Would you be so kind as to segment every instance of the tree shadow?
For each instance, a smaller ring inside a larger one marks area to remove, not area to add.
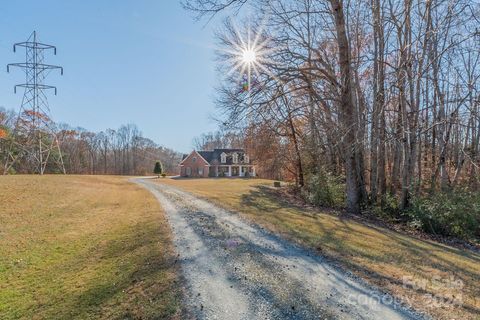
[[[100,247],[95,248],[83,258],[88,259],[92,256],[100,256],[98,268],[110,268],[107,273],[101,272],[82,284],[82,290],[69,300],[73,300],[68,316],[77,317],[94,317],[100,314],[109,317],[127,319],[150,318],[154,315],[159,318],[171,317],[178,313],[180,294],[177,287],[179,279],[176,279],[174,275],[177,269],[175,258],[172,252],[161,252],[161,244],[155,233],[159,233],[158,227],[138,223],[125,229],[121,235],[107,241]]]
[[[402,268],[411,274],[415,274],[420,266],[437,270],[454,275],[463,281],[470,297],[477,296],[480,292],[475,283],[479,284],[480,274],[468,266],[467,262],[473,265],[480,265],[480,255],[473,251],[463,250],[443,244],[406,235],[396,231],[340,216],[330,215],[330,221],[335,223],[324,224],[322,220],[323,213],[290,203],[284,199],[280,199],[270,187],[260,186],[241,196],[241,204],[246,210],[259,215],[268,215],[267,220],[283,227],[281,231],[287,238],[307,247],[320,249],[327,246],[330,250],[317,250],[316,254],[321,254],[333,262],[352,270],[368,279],[373,279],[375,283],[389,283],[399,287],[404,284],[398,279],[380,274],[377,269],[369,267],[352,258],[360,257],[365,260],[377,263],[391,264],[393,268]],[[287,225],[296,216],[303,220],[307,217],[312,220],[306,223],[314,223],[319,232],[314,235],[310,234],[306,235],[296,229],[302,226]],[[379,255],[377,251],[373,253],[375,241],[382,241],[374,236],[376,232],[394,245],[397,251],[387,252]],[[467,312],[474,313],[479,313],[480,309],[475,306],[473,300],[473,304],[465,303],[460,308]],[[363,239],[364,243],[346,246],[345,242],[350,235]],[[414,256],[419,265],[412,262],[402,263],[403,256],[397,256],[397,252],[406,252],[405,257]],[[362,233],[356,228],[352,228],[353,224],[359,224],[375,233]],[[422,277],[428,279],[434,274],[426,274],[423,270]],[[416,294],[435,294],[435,292],[423,292],[419,290]],[[464,260],[463,264],[458,263],[459,259]],[[447,257],[442,257],[443,252]],[[361,245],[367,246],[362,249]]]
[[[363,283],[344,275],[343,271],[334,267],[325,259],[304,248],[286,241],[276,235],[246,223],[242,220],[229,220],[230,227],[224,228],[221,216],[200,210],[191,210],[184,208],[191,214],[187,218],[191,227],[206,247],[181,262],[186,265],[192,265],[204,272],[209,266],[197,266],[196,261],[212,261],[211,265],[222,265],[226,272],[227,278],[232,280],[232,285],[244,287],[249,296],[254,297],[251,301],[260,301],[265,300],[276,308],[279,318],[300,319],[312,319],[312,310],[327,317],[339,313],[338,303],[346,299],[346,294],[371,297],[375,295],[381,295]],[[233,266],[224,266],[233,261],[238,265],[253,264],[256,275],[261,269],[273,278],[273,282],[263,281],[253,286],[249,286],[248,281],[243,282]],[[327,292],[319,291],[313,291],[311,296],[307,294],[311,279],[323,278],[322,287],[328,290]],[[299,263],[295,272],[297,277],[288,275],[277,260]],[[226,243],[233,236],[241,245],[233,249],[229,249]],[[369,311],[367,306],[357,306],[349,311],[354,313],[354,317],[360,317],[359,310],[365,307],[365,312]],[[209,277],[224,277],[214,269],[207,271]],[[227,253],[220,249],[220,255],[226,255],[227,259],[212,253],[220,248],[224,243]],[[383,307],[394,310],[395,306],[382,303]],[[283,280],[289,279],[288,286]],[[216,264],[211,260],[219,259]],[[215,231],[223,228],[222,232]],[[402,314],[403,310],[396,310]]]

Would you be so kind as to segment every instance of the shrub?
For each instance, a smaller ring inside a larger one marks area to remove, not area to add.
[[[305,187],[302,193],[306,201],[314,205],[329,207],[343,207],[345,203],[345,186],[342,177],[336,177],[328,173],[323,172],[307,177]]]
[[[166,173],[162,173],[161,175],[164,179],[165,178],[167,174]]]
[[[378,217],[389,220],[393,218],[402,218],[402,214],[399,205],[398,199],[393,195],[388,193],[383,196],[380,205],[373,204],[373,211]]]
[[[12,167],[8,170],[7,174],[9,175],[13,175],[17,174],[16,170],[14,170],[16,169]]]
[[[422,229],[427,232],[439,235],[453,236],[465,239],[480,238],[480,194],[463,190],[447,192],[414,199],[411,207],[406,213],[411,220],[410,224]]]

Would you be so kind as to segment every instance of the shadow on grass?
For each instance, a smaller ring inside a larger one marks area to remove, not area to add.
[[[89,276],[87,281],[82,284],[82,291],[64,299],[70,300],[70,306],[65,309],[65,315],[56,315],[56,317],[79,318],[140,319],[167,319],[172,317],[176,314],[179,307],[179,291],[176,287],[175,268],[175,258],[171,252],[165,252],[162,246],[164,239],[159,239],[158,223],[139,223],[128,227],[116,233],[116,236],[94,249],[81,259],[93,261],[95,265],[94,276]]]
[[[402,288],[403,284],[398,278],[386,276],[384,270],[382,275],[381,265],[391,265],[393,269],[402,268],[408,274],[415,274],[426,279],[431,279],[433,275],[419,268],[424,267],[437,270],[454,275],[465,283],[465,291],[474,305],[475,297],[480,294],[479,289],[474,287],[480,278],[480,274],[470,268],[467,264],[476,265],[480,264],[480,256],[474,252],[459,249],[431,241],[416,238],[394,231],[348,219],[337,217],[312,210],[290,203],[284,199],[279,198],[275,191],[268,187],[258,185],[247,194],[242,195],[241,199],[242,211],[253,216],[263,216],[263,220],[275,227],[280,227],[280,231],[290,239],[317,250],[324,256],[333,260],[349,270],[353,270],[377,284],[388,283]],[[389,243],[394,250],[385,250],[385,243],[382,248],[375,250],[375,243],[382,240],[375,237],[376,234],[362,233],[361,229],[352,227],[349,222],[359,225],[381,235],[383,239]],[[468,302],[459,307],[465,312],[472,314],[480,314],[480,309]],[[415,295],[437,294],[433,291],[415,290]],[[310,227],[313,223],[313,229],[308,230],[306,226]],[[361,261],[369,262],[377,268]],[[321,247],[330,249],[325,251]]]

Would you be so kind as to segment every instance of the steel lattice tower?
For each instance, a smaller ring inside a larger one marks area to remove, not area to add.
[[[25,166],[34,173],[44,174],[46,168],[65,174],[65,169],[58,139],[56,126],[50,117],[50,112],[45,91],[51,89],[57,93],[56,87],[44,84],[44,80],[52,70],[59,70],[63,76],[63,68],[59,66],[44,64],[45,53],[52,50],[56,56],[56,47],[51,45],[37,42],[37,33],[34,31],[26,42],[17,43],[12,47],[15,53],[19,47],[25,48],[26,63],[15,63],[7,65],[7,73],[13,66],[25,70],[26,82],[15,86],[14,90],[15,94],[18,88],[24,88],[24,94],[16,123],[10,138],[4,170],[6,175],[15,164]]]

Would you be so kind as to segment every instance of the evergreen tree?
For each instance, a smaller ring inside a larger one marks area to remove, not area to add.
[[[158,160],[155,164],[154,171],[155,175],[156,173],[159,178],[162,173],[162,166],[160,162]]]

